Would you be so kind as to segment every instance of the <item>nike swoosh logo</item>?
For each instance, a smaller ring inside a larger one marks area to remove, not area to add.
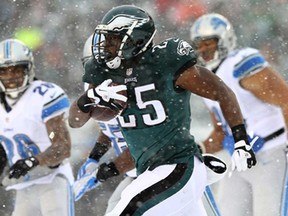
[[[50,95],[50,98],[53,99],[56,94],[56,93],[55,91],[53,95]]]

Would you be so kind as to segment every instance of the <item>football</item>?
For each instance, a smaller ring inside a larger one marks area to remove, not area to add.
[[[97,105],[92,107],[90,113],[90,117],[97,121],[103,121],[105,122],[111,120],[121,113],[127,106],[127,102],[125,102],[118,100],[116,100],[114,101],[123,107],[123,109],[118,111],[112,110],[112,109],[108,107],[98,106]],[[127,97],[127,92],[128,91],[124,90],[119,92],[118,93]],[[118,85],[114,83],[113,83],[110,85]]]

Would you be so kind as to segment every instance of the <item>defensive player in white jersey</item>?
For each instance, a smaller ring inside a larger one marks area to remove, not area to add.
[[[191,29],[191,39],[195,44],[199,53],[199,60],[217,75],[233,90],[236,95],[246,123],[247,131],[250,132],[250,140],[254,143],[253,147],[258,162],[256,168],[245,172],[235,172],[230,176],[226,176],[219,184],[218,193],[220,209],[223,216],[241,216],[245,215],[262,216],[288,215],[288,203],[287,194],[288,190],[287,167],[287,149],[288,99],[287,94],[288,90],[288,86],[278,73],[273,70],[269,64],[257,49],[248,47],[244,48],[236,48],[236,37],[231,24],[226,18],[219,14],[207,14],[197,19]],[[204,142],[207,151],[211,153],[217,152],[223,148],[232,155],[234,148],[234,143],[231,132],[223,115],[218,104],[210,100],[204,99],[211,113],[211,118],[214,124],[214,129],[210,135]],[[235,165],[232,160],[232,168]]]
[[[0,142],[2,149],[1,158],[5,157],[9,168],[9,172],[2,182],[8,191],[12,189],[16,190],[15,208],[12,215],[15,216],[29,216],[33,215],[46,216],[69,216],[74,215],[74,208],[72,192],[73,176],[72,170],[67,158],[70,156],[71,144],[70,137],[65,120],[66,113],[69,107],[69,99],[63,90],[58,86],[52,83],[42,81],[35,79],[33,53],[28,47],[18,40],[12,39],[8,39],[0,42],[0,92],[1,96],[0,115]]]
[[[87,192],[101,184],[96,178],[97,169],[101,163],[106,161],[101,160],[103,155],[107,152],[110,147],[114,148],[118,157],[126,148],[127,150],[127,145],[120,130],[119,124],[115,118],[111,120],[106,122],[98,122],[100,129],[100,133],[95,145],[88,158],[84,164],[80,168],[77,175],[77,179],[74,185],[75,200],[78,200]],[[120,199],[122,190],[133,181],[136,177],[136,171],[132,163],[131,170],[126,173],[124,178],[119,184],[115,190],[112,194],[108,201],[108,205],[106,209],[106,214],[113,209]],[[83,49],[83,53],[82,64],[84,65],[87,60],[92,56],[92,34],[86,41]],[[88,88],[88,85],[86,82],[84,86],[85,92]]]

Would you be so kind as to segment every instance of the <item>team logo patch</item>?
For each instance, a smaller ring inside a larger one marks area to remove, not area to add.
[[[186,55],[190,55],[188,54],[194,51],[192,47],[188,42],[184,41],[180,41],[177,48],[177,53],[182,56]]]
[[[130,82],[134,82],[137,83],[137,77],[132,77],[128,78],[125,78],[124,82],[125,84]]]
[[[128,68],[126,71],[126,75],[128,76],[132,75],[133,72],[133,68]]]

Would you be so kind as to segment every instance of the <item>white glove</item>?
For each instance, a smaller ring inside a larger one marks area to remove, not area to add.
[[[112,79],[108,79],[104,81],[98,86],[94,89],[89,89],[87,93],[87,96],[90,98],[94,99],[96,104],[100,102],[100,100],[99,95],[105,102],[109,102],[111,100],[109,99],[114,99],[119,100],[125,102],[127,101],[127,97],[117,93],[124,90],[127,90],[127,86],[125,85],[108,86],[112,83]]]
[[[99,165],[97,161],[91,158],[88,158],[85,162],[79,169],[78,173],[77,174],[77,180],[79,180],[83,176],[87,174],[91,174],[93,172],[97,169]]]
[[[77,201],[87,192],[97,187],[101,184],[96,178],[96,176],[98,169],[97,169],[91,173],[85,175],[80,178],[79,180],[75,181],[73,188],[75,197],[75,201]]]
[[[87,192],[91,190],[101,184],[96,178],[96,174],[98,170],[98,163],[96,160],[89,158],[86,161],[80,168],[77,175],[77,179],[74,184],[73,189],[74,189],[75,201],[77,201]]]
[[[250,168],[255,165],[256,165],[256,158],[251,146],[247,144],[246,143],[244,140],[241,140],[236,143],[235,144],[235,149],[231,159],[232,161],[232,171],[234,171],[237,167],[237,171],[246,171],[248,167],[249,168]]]

